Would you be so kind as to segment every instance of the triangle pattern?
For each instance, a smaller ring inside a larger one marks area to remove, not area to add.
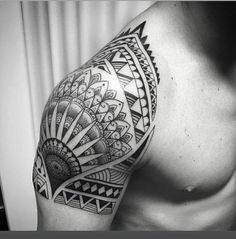
[[[117,139],[107,139],[108,144],[109,146],[113,144],[116,140]]]
[[[126,98],[129,106],[131,108],[138,98],[138,97],[135,96],[130,93],[125,91]]]
[[[110,72],[106,65],[99,65],[98,68],[104,71],[105,71],[110,74]]]
[[[138,26],[133,30],[129,33],[134,34],[138,34],[140,39],[142,36],[143,31],[146,21],[143,22],[143,23]]]
[[[110,206],[108,205],[112,202],[108,202],[103,200],[98,200],[97,198],[96,202],[97,208],[97,212],[100,213],[108,206]]]
[[[113,56],[112,61],[112,65],[114,61],[115,62],[121,62],[125,63],[126,62],[126,58],[124,56],[121,52],[117,51]]]
[[[92,105],[91,109],[95,114],[98,109],[100,105],[101,104],[98,104],[93,106]]]
[[[143,132],[138,129],[135,129],[135,134],[136,142],[138,143],[142,138],[144,134]]]
[[[136,126],[138,122],[142,116],[143,115],[139,113],[131,110],[131,114],[134,125],[135,126]]]
[[[84,102],[85,106],[88,108],[90,108],[92,104],[93,100],[93,98],[89,98],[90,99],[86,99]]]
[[[129,66],[129,64],[125,64],[117,71],[121,74],[126,75],[133,78],[133,74]]]
[[[44,165],[42,164],[40,169],[40,173],[41,173],[43,177],[46,177],[45,168],[44,170]]]
[[[40,193],[40,194],[46,198],[48,198],[47,195],[46,191],[45,190]]]
[[[120,151],[119,150],[115,148],[112,148],[111,146],[110,151],[111,156],[116,153]]]
[[[96,117],[99,122],[101,122],[104,117],[105,117],[106,113],[98,113],[100,114],[96,114]]]
[[[76,194],[71,193],[69,192],[63,191],[63,194],[66,205],[67,204],[74,198],[76,197]]]
[[[111,123],[109,122],[103,122],[101,123],[103,128],[104,129]]]
[[[146,44],[145,43],[147,39],[147,36],[143,36],[145,37],[141,38],[142,44]]]
[[[124,65],[126,65],[126,63],[120,62],[112,62],[112,66],[113,66],[116,72],[120,72],[119,71]]]
[[[77,96],[79,100],[84,101],[85,95],[85,93],[83,93]]]
[[[140,130],[141,131],[145,132],[143,120],[143,118],[141,117],[136,126],[135,127],[135,128]]]
[[[79,196],[80,200],[81,208],[85,207],[88,203],[92,201],[94,198],[86,196],[79,195],[81,196]]]
[[[117,72],[117,76],[122,86],[124,87],[128,84],[129,84],[130,81],[132,81],[132,78],[128,76],[123,76],[125,75],[118,73],[120,72]]]
[[[131,108],[131,110],[132,110],[141,114],[142,114],[142,109],[141,108],[140,101],[138,98]]]
[[[137,97],[139,97],[139,96],[136,83],[135,80],[130,81],[132,82],[128,82],[130,83],[126,85],[124,89],[125,89],[126,92],[132,92],[132,96],[133,95]]]
[[[38,184],[37,187],[38,185],[38,189],[37,189],[40,194],[47,198],[48,198],[48,190],[46,182],[41,186]]]

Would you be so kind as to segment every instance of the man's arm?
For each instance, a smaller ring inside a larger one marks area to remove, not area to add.
[[[42,117],[40,138],[36,155],[33,173],[33,182],[35,187],[39,212],[39,228],[49,230],[101,230],[108,229],[126,188],[131,174],[140,162],[148,146],[154,130],[154,122],[157,100],[157,86],[159,79],[152,54],[147,43],[147,38],[143,33],[145,22],[122,33],[105,46],[102,50],[83,66],[71,73],[62,81],[56,87],[49,98]]]

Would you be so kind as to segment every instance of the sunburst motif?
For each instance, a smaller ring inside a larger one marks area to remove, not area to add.
[[[134,29],[129,29],[114,39],[90,60],[78,69],[68,75],[60,82],[51,95],[43,113],[41,128],[41,136],[34,166],[34,172],[33,177],[35,189],[44,197],[57,203],[99,214],[111,214],[115,207],[117,200],[122,194],[128,183],[128,178],[137,165],[147,148],[154,130],[154,120],[157,103],[157,86],[159,78],[152,54],[146,41],[147,37],[143,35],[144,22]]]
[[[64,181],[70,178],[92,168],[114,160],[125,155],[131,151],[131,147],[128,143],[132,137],[129,131],[130,125],[124,119],[125,115],[122,111],[123,103],[115,99],[115,95],[112,91],[108,91],[108,83],[101,81],[99,74],[91,75],[91,71],[87,71],[72,82],[64,82],[63,93],[61,87],[57,88],[58,95],[56,95],[48,102],[43,115],[41,131],[40,150],[42,154],[49,177],[53,193]],[[68,88],[72,91],[69,96],[65,96]],[[70,96],[74,94],[74,97]]]

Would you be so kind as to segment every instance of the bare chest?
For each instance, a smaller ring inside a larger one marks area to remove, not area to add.
[[[235,228],[234,224],[236,212],[235,208],[236,202],[235,198],[236,190],[235,175],[236,153],[235,149],[236,139],[236,129],[234,109],[233,95],[223,87],[219,85],[204,87],[205,92],[201,91],[202,85],[186,85],[177,86],[170,94],[159,95],[159,108],[156,125],[156,130],[149,148],[145,156],[146,164],[134,174],[129,185],[114,222],[114,227],[130,230],[142,229],[140,230],[200,230],[213,229],[222,230]],[[219,86],[222,93],[222,100],[216,96]],[[169,96],[168,100],[164,100]]]
[[[192,74],[178,72],[163,76],[169,79],[160,86],[159,101],[159,109],[156,119],[156,131],[146,157],[149,162],[148,165],[152,168],[163,174],[170,184],[175,188],[179,190],[196,191],[205,191],[207,192],[216,190],[225,184],[230,178],[235,170],[236,158],[236,94],[233,89],[225,84],[224,82],[209,80],[204,81],[204,77],[193,69]]]

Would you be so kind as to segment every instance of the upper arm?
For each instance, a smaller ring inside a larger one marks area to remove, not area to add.
[[[34,167],[33,180],[36,191],[41,225],[46,229],[80,229],[84,230],[99,229],[104,229],[108,227],[120,202],[132,171],[139,162],[148,145],[154,129],[154,120],[156,109],[158,74],[146,41],[147,40],[143,33],[145,22],[136,27],[125,32],[114,39],[89,61],[81,67],[68,75],[64,80],[59,83],[50,96],[43,113],[41,125],[40,136]]]

